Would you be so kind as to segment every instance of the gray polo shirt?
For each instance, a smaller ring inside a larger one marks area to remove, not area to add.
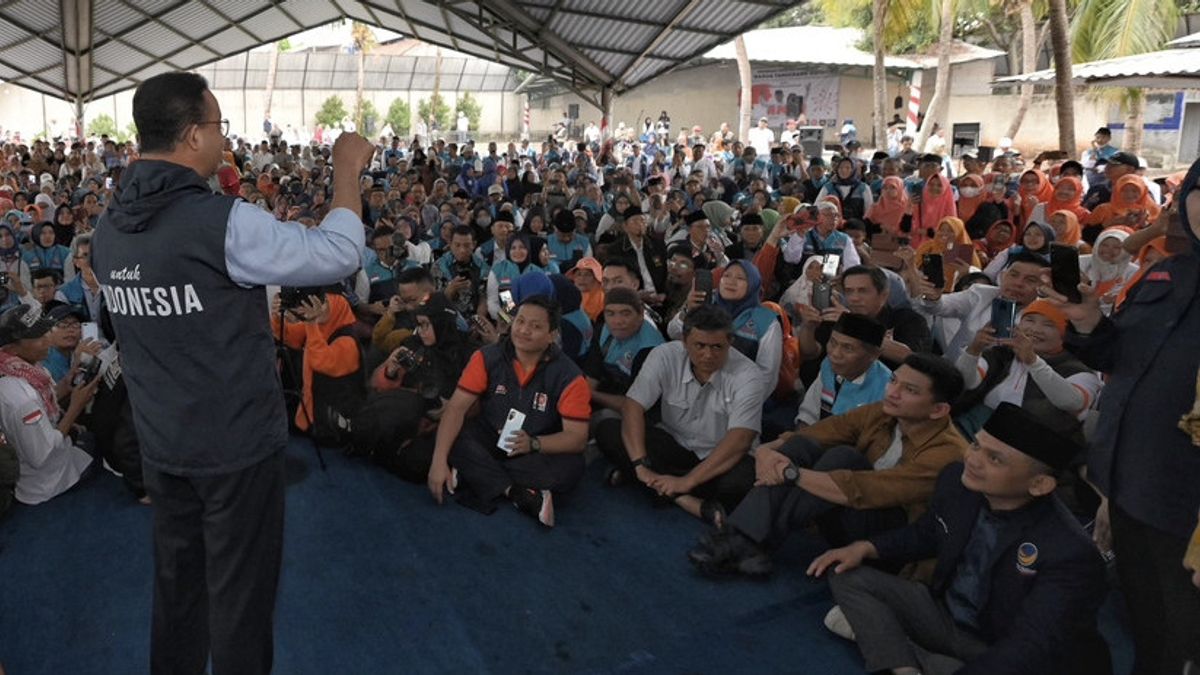
[[[684,345],[679,340],[656,346],[648,356],[626,396],[648,410],[661,400],[661,421],[658,426],[668,432],[679,444],[695,453],[701,460],[707,457],[730,429],[739,428],[760,432],[764,391],[760,380],[762,376],[756,364],[731,347],[726,365],[703,385],[696,380]]]

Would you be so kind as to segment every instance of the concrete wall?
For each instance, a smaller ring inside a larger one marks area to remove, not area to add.
[[[979,123],[981,127],[981,145],[994,147],[1007,130],[1018,105],[1019,95],[955,96],[951,98],[949,117],[952,123]],[[1052,94],[1036,95],[1017,135],[1013,140],[1015,145],[1025,156],[1030,157],[1043,150],[1058,149],[1058,126],[1055,100]],[[1077,155],[1086,148],[1094,130],[1106,124],[1108,113],[1108,104],[1084,97],[1077,96],[1075,100],[1075,125],[1079,141]]]

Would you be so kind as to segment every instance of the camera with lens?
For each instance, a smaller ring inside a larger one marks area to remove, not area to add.
[[[453,265],[452,269],[454,277],[469,278],[471,277],[471,270],[472,266],[470,262],[456,262]]]
[[[399,232],[394,232],[391,237],[390,254],[394,260],[401,261],[406,259],[408,254],[407,241],[404,235]]]
[[[423,361],[424,357],[424,350],[421,349],[414,352],[408,349],[403,349],[396,355],[396,364],[408,371],[415,369],[417,365]]]
[[[280,296],[281,308],[285,311],[291,311],[299,308],[304,301],[311,297],[319,297],[324,295],[325,289],[322,287],[282,287],[280,291]]]

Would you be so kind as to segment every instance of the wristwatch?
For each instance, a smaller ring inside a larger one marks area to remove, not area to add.
[[[640,466],[645,466],[643,467],[649,468],[649,464],[648,457],[642,457],[631,462],[632,467],[635,469]]]
[[[800,468],[793,463],[784,468],[783,477],[787,483],[795,484],[797,482],[800,475]]]
[[[540,453],[542,448],[541,447],[540,439],[534,435],[530,440],[530,446],[531,452],[536,453]]]

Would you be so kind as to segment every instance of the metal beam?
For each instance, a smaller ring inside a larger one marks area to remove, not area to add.
[[[617,79],[617,83],[622,86],[631,73],[656,49],[660,46],[665,39],[672,35],[676,27],[694,11],[700,4],[702,0],[689,0],[674,16],[643,51],[621,72]]]
[[[486,10],[499,18],[509,20],[536,43],[541,42],[543,46],[551,48],[559,59],[573,64],[580,68],[597,84],[608,84],[612,82],[613,76],[589,58],[579,52],[565,40],[547,26],[542,25],[511,0],[487,0]]]

